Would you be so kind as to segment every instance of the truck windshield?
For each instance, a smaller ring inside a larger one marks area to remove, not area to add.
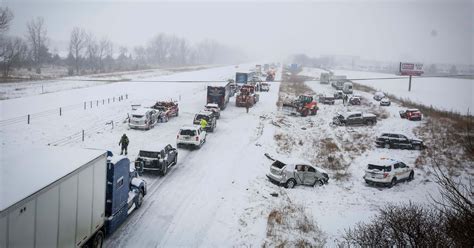
[[[369,164],[368,167],[369,170],[379,170],[385,172],[390,172],[391,170],[391,166],[384,166]]]

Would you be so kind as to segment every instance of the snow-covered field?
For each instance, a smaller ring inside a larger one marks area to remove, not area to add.
[[[413,135],[413,131],[420,123],[400,119],[398,115],[399,106],[393,105],[385,109],[390,117],[379,121],[375,127],[357,127],[353,128],[333,127],[328,124],[336,112],[348,109],[339,101],[334,105],[320,105],[320,110],[316,116],[304,118],[283,116],[277,109],[279,82],[273,82],[269,92],[260,92],[260,100],[247,114],[244,108],[236,108],[234,97],[218,119],[216,131],[208,135],[207,143],[199,150],[191,151],[179,149],[178,164],[164,177],[144,175],[150,187],[143,206],[133,214],[119,230],[106,240],[106,247],[209,247],[260,246],[267,241],[267,216],[274,208],[291,202],[303,206],[304,210],[327,236],[327,246],[334,246],[344,230],[359,221],[365,221],[376,212],[378,208],[389,202],[428,202],[430,195],[437,196],[436,183],[424,180],[424,171],[416,170],[414,181],[400,184],[391,189],[367,187],[362,178],[363,170],[369,161],[385,155],[403,160],[411,166],[418,155],[418,151],[375,149],[372,137],[384,131],[395,131]],[[128,100],[96,106],[91,109],[75,108],[64,112],[62,116],[54,114],[33,119],[31,124],[22,123],[0,126],[1,153],[7,152],[12,145],[44,145],[63,139],[62,146],[98,148],[119,152],[118,142],[122,134],[126,133],[130,140],[128,157],[133,161],[140,148],[158,143],[169,143],[175,145],[176,134],[180,126],[191,124],[193,116],[205,105],[207,83],[181,83],[121,82],[84,88],[63,90],[47,94],[33,95],[0,101],[0,120],[53,109],[62,106],[127,94]],[[310,156],[311,151],[298,144],[291,144],[289,151],[281,151],[275,139],[275,133],[286,133],[293,138],[318,143],[322,138],[329,137],[349,142],[353,132],[368,133],[368,150],[362,151],[360,156],[344,158],[349,164],[347,180],[336,181],[332,172],[330,184],[320,187],[309,187],[299,186],[293,189],[285,189],[272,184],[265,177],[271,163],[263,154],[268,153],[286,157],[299,157]],[[171,98],[180,99],[180,116],[147,131],[129,130],[124,120],[131,104]],[[232,66],[158,76],[142,77],[151,80],[223,80],[234,77],[236,71],[242,71],[253,65],[242,65],[237,69]],[[334,90],[328,85],[321,85],[317,82],[307,82],[316,93],[330,93]],[[78,135],[66,139],[84,129],[87,133],[83,143]],[[273,124],[283,117],[285,125],[279,127]],[[363,92],[356,92],[371,102],[371,96]],[[269,195],[274,192],[280,193],[278,198]],[[115,125],[106,124],[113,119]],[[373,102],[374,109],[379,107]]]
[[[405,77],[400,79],[382,80],[353,80],[361,84],[370,86],[374,88],[401,98],[409,99],[414,102],[420,103],[427,106],[432,106],[439,109],[458,112],[466,115],[469,109],[471,113],[474,108],[474,80],[468,79],[446,78],[422,78],[412,77],[412,88],[410,92],[408,90],[408,78]],[[398,77],[391,74],[355,71],[336,70],[333,72],[337,75],[345,75],[349,78],[375,78]]]

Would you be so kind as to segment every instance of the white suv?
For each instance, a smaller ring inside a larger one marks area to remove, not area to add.
[[[200,126],[196,125],[194,126],[188,126],[182,127],[179,131],[177,135],[177,147],[190,146],[197,148],[199,148],[205,143],[207,134],[206,131],[202,130]]]
[[[365,174],[363,177],[367,184],[372,184],[376,185],[380,184],[382,185],[386,185],[390,187],[394,186],[398,181],[404,180],[409,181],[413,180],[414,176],[414,169],[402,162],[397,160],[386,158],[382,158],[375,162],[368,164],[368,168],[365,170]]]

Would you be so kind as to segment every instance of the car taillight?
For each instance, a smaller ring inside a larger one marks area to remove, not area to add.
[[[389,174],[390,173],[385,172],[383,175],[384,178],[387,178]]]
[[[199,141],[199,137],[197,135],[196,137],[196,141]]]

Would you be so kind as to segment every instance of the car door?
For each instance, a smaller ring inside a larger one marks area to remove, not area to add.
[[[411,171],[409,167],[405,164],[403,162],[399,162],[399,166],[400,172],[402,178],[399,179],[407,179],[409,176]]]
[[[399,146],[399,136],[396,134],[389,134],[388,139],[388,143],[389,143],[391,147],[396,148],[400,147]]]
[[[304,182],[305,185],[314,185],[317,179],[317,174],[316,169],[308,165],[305,165]]]
[[[305,165],[300,164],[296,164],[298,165],[295,165],[295,170],[294,175],[295,179],[297,182],[297,184],[304,184],[305,169]]]
[[[402,135],[398,135],[399,137],[399,147],[405,149],[410,149],[411,147],[411,143],[410,141],[406,136]]]

